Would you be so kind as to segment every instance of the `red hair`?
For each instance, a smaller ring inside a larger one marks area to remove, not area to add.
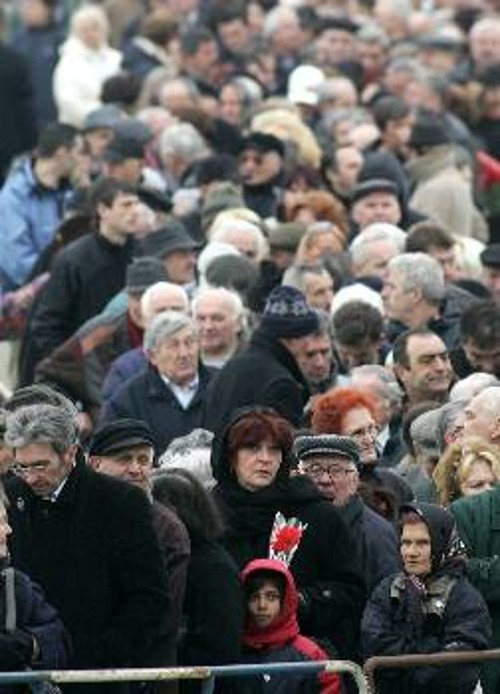
[[[372,396],[357,389],[349,387],[335,387],[315,399],[313,406],[312,422],[311,422],[314,433],[319,434],[333,434],[342,435],[343,431],[343,423],[347,413],[356,408],[367,408],[375,419],[378,419],[376,402]]]
[[[228,454],[229,460],[233,460],[236,453],[239,449],[250,446],[258,445],[267,439],[280,447],[284,453],[290,453],[293,443],[293,431],[292,427],[288,421],[276,413],[270,412],[254,411],[256,412],[250,412],[239,419],[230,429],[228,435]]]

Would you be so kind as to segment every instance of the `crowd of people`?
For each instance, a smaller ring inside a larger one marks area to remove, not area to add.
[[[500,8],[497,0],[4,0],[0,1],[0,475],[0,670],[193,666],[348,659],[361,663],[372,656],[484,650],[500,646]],[[499,694],[500,663],[380,670],[376,680],[379,694]],[[273,673],[217,683],[218,692],[340,694],[351,689],[348,679],[332,673],[289,678]],[[161,692],[199,693],[199,681],[150,685]],[[129,692],[138,685],[114,683],[111,689]]]

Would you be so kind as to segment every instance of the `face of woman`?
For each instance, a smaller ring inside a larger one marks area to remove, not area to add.
[[[245,489],[249,491],[257,491],[271,485],[275,478],[279,470],[282,460],[282,450],[274,441],[266,440],[257,444],[240,448],[237,452],[233,466],[239,484]]]
[[[468,474],[461,480],[459,485],[462,496],[470,496],[492,489],[495,485],[497,481],[491,467],[483,460],[478,460],[470,466]]]

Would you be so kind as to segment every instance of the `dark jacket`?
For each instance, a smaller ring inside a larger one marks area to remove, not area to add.
[[[2,96],[0,103],[0,119],[2,136],[0,142],[0,185],[2,184],[7,171],[13,157],[30,150],[36,143],[35,115],[33,108],[33,89],[29,72],[29,67],[24,57],[10,47],[5,46],[0,43],[0,88]]]
[[[57,609],[73,640],[74,656],[73,666],[77,668],[126,667],[141,666],[157,640],[167,606],[165,578],[161,557],[153,530],[150,505],[144,493],[131,485],[93,471],[82,462],[78,462],[70,474],[56,502],[46,501],[34,495],[29,486],[14,476],[5,483],[10,502],[9,519],[13,532],[9,539],[13,565],[28,574],[42,586],[48,599]]]
[[[127,381],[147,368],[148,362],[142,347],[136,347],[125,352],[114,360],[109,369],[101,389],[102,402],[105,403],[112,398],[125,383]]]
[[[110,299],[124,288],[126,268],[131,260],[133,247],[131,239],[123,247],[111,243],[97,232],[84,236],[70,244],[57,255],[52,268],[50,279],[43,289],[31,318],[34,359],[35,363],[47,356],[73,334],[82,325],[101,311]]]
[[[253,492],[245,490],[237,482],[228,460],[226,450],[228,432],[232,425],[251,408],[236,413],[226,429],[217,435],[212,450],[212,469],[218,484],[214,490],[214,496],[225,520],[226,530],[224,544],[241,570],[251,560],[268,556],[271,530],[278,510],[287,519],[294,517],[307,526],[289,567],[301,596],[299,619],[301,631],[304,635],[329,639],[342,656],[352,657],[355,652],[360,614],[364,603],[365,587],[351,535],[334,505],[322,498],[313,483],[305,477],[290,478],[290,459],[284,460],[274,481],[266,488]]]
[[[340,514],[350,530],[357,549],[365,580],[368,596],[374,589],[385,577],[392,575],[401,569],[401,559],[399,549],[399,540],[393,525],[363,503],[360,497],[356,494],[345,507],[339,507]]]
[[[243,639],[244,647],[243,662],[263,664],[275,662],[303,662],[328,660],[328,654],[314,641],[300,634],[297,617],[298,603],[298,594],[292,576],[283,562],[267,559],[252,561],[242,572],[242,581],[244,586],[253,573],[264,570],[274,572],[284,580],[285,590],[280,600],[281,606],[280,615],[268,626],[262,629],[254,623],[247,609],[246,623]],[[260,694],[266,692],[270,694],[320,694],[341,694],[341,685],[339,675],[323,673],[315,677],[305,673],[289,677],[277,674],[270,677],[263,675],[241,679],[240,690],[242,694]],[[247,605],[250,596],[246,590]]]
[[[14,576],[16,616],[16,628],[35,637],[40,650],[40,655],[34,669],[63,669],[69,666],[71,654],[71,646],[69,637],[55,609],[46,600],[40,586],[35,583],[25,574],[20,571],[15,571]],[[5,659],[7,655],[4,651],[0,657],[1,665],[0,670],[22,670],[31,666],[31,660],[21,660],[9,663]],[[5,573],[0,574],[0,611],[5,620],[6,602]],[[4,631],[3,626],[0,632]]]
[[[147,369],[130,380],[104,405],[101,415],[101,422],[107,422],[122,418],[131,418],[140,419],[148,423],[156,442],[155,450],[157,454],[161,454],[173,439],[187,434],[202,424],[202,410],[207,388],[214,371],[203,366],[199,366],[199,386],[190,404],[184,409],[168,386],[164,382],[155,366],[149,365]]]
[[[379,655],[425,654],[446,651],[480,650],[488,648],[491,635],[491,622],[485,602],[466,577],[466,550],[458,535],[455,523],[450,513],[434,505],[420,502],[407,506],[422,519],[429,532],[431,566],[428,574],[415,576],[405,571],[384,580],[375,590],[367,604],[362,620],[362,639],[364,655],[368,657]],[[479,667],[474,664],[449,667],[418,667],[414,669],[380,670],[377,679],[377,691],[383,694],[472,694],[478,681]]]
[[[279,342],[258,329],[254,333],[247,348],[240,354],[230,360],[218,373],[208,390],[205,403],[203,426],[212,431],[217,431],[223,428],[234,409],[254,404],[272,407],[297,427],[302,423],[303,411],[309,395],[308,386],[291,353]]]

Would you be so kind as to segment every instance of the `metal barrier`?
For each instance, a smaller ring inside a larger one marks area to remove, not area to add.
[[[130,682],[135,681],[162,681],[186,679],[202,680],[202,694],[212,694],[217,676],[222,678],[253,676],[261,674],[281,673],[286,676],[301,673],[318,674],[322,672],[329,673],[349,674],[354,678],[360,694],[368,694],[369,691],[365,675],[361,667],[350,661],[329,660],[297,663],[282,663],[235,665],[207,667],[179,668],[118,669],[88,670],[32,671],[0,673],[0,685],[13,684],[32,684],[38,682],[51,682],[57,684]]]
[[[436,665],[446,665],[464,663],[479,663],[500,660],[500,649],[493,649],[482,651],[465,651],[443,652],[428,654],[420,654],[396,656],[374,656],[366,661],[363,668],[367,680],[370,694],[375,694],[376,690],[375,683],[375,670],[377,669],[418,667]]]

